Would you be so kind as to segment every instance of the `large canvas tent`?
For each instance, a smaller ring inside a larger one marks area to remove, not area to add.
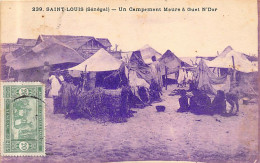
[[[78,54],[75,50],[71,48],[59,41],[54,38],[49,39],[45,40],[34,47],[29,51],[16,58],[14,58],[11,60],[7,60],[6,64],[9,68],[10,74],[9,78],[11,77],[18,81],[39,81],[44,82],[47,76],[43,69],[44,65],[48,63],[52,70],[58,69],[58,68],[62,69],[66,69],[70,67],[74,66],[78,63],[80,63],[85,59]]]
[[[74,70],[80,71],[84,71],[91,72],[107,71],[118,70],[120,67],[122,63],[123,62],[115,58],[107,52],[107,51],[102,48],[101,49],[89,58],[83,62],[76,66],[68,69],[69,70],[71,70],[76,71]]]
[[[29,69],[44,66],[44,63],[47,62],[51,65],[67,63],[80,63],[85,60],[84,59],[83,57],[78,54],[75,50],[69,47],[57,40],[53,38],[44,41],[39,44],[31,49],[29,52],[27,52],[13,60],[12,60],[5,65],[12,67],[14,70]]]
[[[167,50],[162,56],[159,60],[160,64],[167,67],[167,71],[169,71],[166,73],[170,74],[178,71],[179,69],[179,67],[191,67],[190,65],[185,62],[184,62],[177,57],[174,53],[169,50]],[[161,72],[164,74],[165,74],[165,72]],[[163,68],[162,70],[164,70]]]
[[[229,45],[223,52],[214,59],[211,61],[205,61],[208,67],[227,68],[235,68],[237,71],[246,72],[246,73],[258,71],[258,67],[253,63],[249,61],[245,54],[233,50]]]
[[[148,45],[145,45],[145,46],[138,50],[138,52],[139,50],[143,59],[146,64],[149,64],[153,62],[152,59],[152,57],[155,57],[157,61],[162,55],[154,49]]]
[[[74,67],[68,69],[71,75],[75,77],[77,77],[73,75],[78,72],[88,72],[89,76],[88,83],[89,89],[93,89],[95,87],[104,87],[110,89],[114,89],[118,88],[121,84],[125,83],[126,78],[124,75],[123,66],[123,62],[115,58],[102,48],[89,58],[85,60],[85,61]]]

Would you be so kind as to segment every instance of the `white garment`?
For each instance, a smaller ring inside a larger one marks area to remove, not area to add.
[[[49,93],[49,97],[50,95],[51,97],[54,96],[58,96],[58,93],[61,87],[61,84],[55,75],[51,75],[49,79],[51,82],[51,89]],[[58,78],[62,81],[64,81],[64,78],[61,76]]]
[[[62,83],[64,80],[63,76],[61,75],[60,74],[59,79]]]
[[[156,61],[154,62],[151,64],[150,63],[151,71],[153,76],[153,80],[154,79],[156,83],[160,85],[161,88],[163,84],[162,79],[162,72],[160,62]]]
[[[132,87],[142,87],[149,88],[150,86],[144,79],[138,78],[138,77],[135,71],[129,71],[129,85]]]
[[[181,69],[179,70],[178,83],[181,84],[185,81],[186,75],[186,71],[183,69]]]
[[[167,78],[170,79],[176,80],[177,79],[176,74],[177,73],[171,73],[173,74],[169,74],[168,73]]]
[[[150,86],[144,79],[138,78],[138,77],[135,71],[129,71],[129,84],[131,88],[130,88],[133,94],[137,97],[142,101],[142,100],[138,92],[138,88],[140,87],[144,87],[146,91],[147,96],[149,100],[148,101],[150,100],[148,91]]]

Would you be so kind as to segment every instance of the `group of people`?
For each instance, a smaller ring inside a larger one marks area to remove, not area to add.
[[[225,94],[224,91],[220,90],[217,91],[217,95],[215,97],[211,103],[211,101],[210,97],[203,91],[197,89],[193,89],[192,92],[193,96],[189,99],[186,94],[186,90],[181,90],[180,93],[179,103],[180,107],[177,111],[178,112],[190,112],[199,115],[212,115],[217,114],[225,116],[226,115],[236,114],[239,110],[237,109],[239,108],[238,103],[238,98],[236,95],[232,94]],[[236,108],[236,112],[234,114],[233,111],[234,108]],[[230,107],[230,111],[228,113],[228,107]]]
[[[79,87],[77,87],[74,83],[73,78],[69,75],[67,71],[60,72],[62,71],[58,70],[50,73],[50,76],[46,84],[46,96],[51,97],[53,98],[54,108],[54,114],[65,114],[67,115],[71,113],[76,106],[77,102],[76,100],[77,96],[77,93],[79,93]]]

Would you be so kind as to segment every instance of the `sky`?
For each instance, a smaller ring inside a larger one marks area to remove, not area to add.
[[[227,1],[223,0],[185,0],[181,1],[177,0],[154,0],[150,1],[140,0],[133,1],[123,0],[115,0],[108,3],[104,0],[89,1],[57,1],[49,2],[44,0],[36,2],[29,1],[19,2],[1,2],[1,34],[0,38],[2,43],[16,42],[18,38],[37,38],[39,34],[72,35],[81,35],[108,38],[114,47],[115,43],[119,45],[118,49],[122,49],[122,51],[128,51],[137,50],[147,44],[163,54],[168,49],[175,53],[178,57],[199,56],[214,56],[223,51],[225,47],[230,46],[237,51],[243,52],[247,54],[257,54],[257,0],[231,0]],[[73,12],[69,11],[61,12],[48,12],[45,7],[83,7],[85,11],[85,7],[105,7],[116,8],[118,11],[103,12]],[[131,7],[158,7],[181,8],[185,8],[185,12],[179,12],[175,11],[169,12],[134,12],[132,11],[120,12],[117,7],[124,7],[128,9]],[[205,12],[201,12],[201,7],[206,7],[217,8],[217,11]],[[32,11],[32,7],[42,7],[45,11]],[[187,8],[200,8],[200,11],[188,11]]]

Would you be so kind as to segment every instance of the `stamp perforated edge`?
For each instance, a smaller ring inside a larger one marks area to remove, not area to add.
[[[43,115],[43,126],[44,134],[43,139],[44,147],[43,152],[35,153],[4,153],[4,132],[4,125],[3,127],[4,121],[4,105],[2,101],[3,99],[3,86],[6,85],[42,85],[43,89],[43,100],[45,103],[45,84],[44,84],[40,82],[0,82],[0,102],[1,106],[0,113],[0,132],[1,130],[0,139],[0,148],[1,156],[46,156],[46,145],[45,141],[46,135],[46,129],[45,116],[45,112],[46,104],[43,103],[43,107],[42,111]]]

